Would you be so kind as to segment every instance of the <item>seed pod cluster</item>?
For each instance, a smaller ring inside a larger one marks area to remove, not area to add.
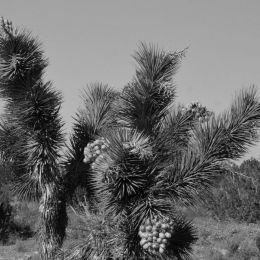
[[[88,163],[92,163],[92,166],[90,167],[94,168],[96,163],[103,158],[103,154],[107,149],[109,145],[107,141],[102,137],[103,138],[98,139],[91,143],[90,143],[85,147],[84,152],[84,158],[83,162]]]
[[[172,235],[173,227],[173,222],[168,218],[161,219],[157,218],[153,218],[155,219],[149,219],[144,222],[140,227],[139,229],[139,233],[138,233],[141,239],[140,244],[143,248],[145,250],[153,254],[158,254],[156,253],[162,254],[166,251],[167,244]]]
[[[192,102],[189,104],[185,107],[184,106],[182,110],[186,112],[192,113],[194,117],[195,118],[199,120],[199,122],[203,123],[209,120],[211,115],[213,114],[212,112],[208,111],[206,107],[202,106],[199,102]]]

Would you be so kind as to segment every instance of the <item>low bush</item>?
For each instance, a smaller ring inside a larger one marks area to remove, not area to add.
[[[26,245],[23,241],[19,240],[17,240],[15,245],[15,249],[17,253],[18,252],[22,253],[27,252],[29,251],[27,247],[26,246]]]
[[[0,193],[0,242],[4,244],[8,241],[10,230],[11,232],[11,225],[13,221],[13,211],[12,207],[10,203],[9,197],[6,191],[7,189],[3,186],[1,186]]]
[[[259,260],[260,255],[259,254],[256,243],[257,238],[260,231],[260,226],[256,224],[239,223],[234,221],[217,221],[213,219],[209,218],[203,218],[199,217],[194,219],[194,222],[198,231],[198,236],[199,238],[194,248],[194,260],[198,260],[205,259],[211,260],[213,259],[218,260],[222,259],[229,260]]]
[[[251,223],[256,223],[260,221],[260,162],[254,159],[250,159],[242,163],[240,167],[232,165],[218,181],[210,194],[204,195],[204,206],[211,214],[215,218],[221,220],[233,219],[239,221]]]
[[[227,260],[229,259],[225,256],[219,251],[215,249],[211,248],[210,251],[209,256],[211,260]]]
[[[9,194],[6,193],[4,188],[0,189],[0,242],[3,244],[7,244],[14,243],[16,239],[26,239],[31,237],[35,234],[38,218],[38,210],[35,206],[31,206],[31,203],[23,203],[17,201],[15,204],[13,198],[9,197]]]
[[[1,202],[0,205],[0,243],[1,241],[4,245],[8,240],[8,239],[11,227],[12,217],[12,208],[8,202]]]
[[[258,233],[256,237],[256,245],[259,252],[259,256],[260,254],[260,233]]]
[[[17,233],[18,231],[21,235],[22,236],[29,232],[30,229],[30,233],[35,233],[37,230],[39,222],[39,214],[38,203],[30,202],[26,202],[14,201],[16,202],[12,204],[14,213],[14,223],[16,227]]]

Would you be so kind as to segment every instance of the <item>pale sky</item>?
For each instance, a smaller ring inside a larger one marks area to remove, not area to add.
[[[181,50],[189,46],[187,54],[175,79],[178,89],[178,103],[188,103],[193,100],[197,100],[214,112],[220,112],[228,108],[236,92],[255,83],[260,97],[260,0],[161,0],[116,0],[90,1],[76,0],[72,1],[50,0],[41,1],[35,0],[0,0],[0,15],[13,21],[15,25],[26,27],[42,41],[46,55],[49,59],[50,65],[47,71],[46,78],[53,81],[55,87],[63,93],[64,101],[62,109],[62,114],[66,123],[67,133],[71,128],[72,117],[81,103],[80,92],[89,82],[103,82],[116,89],[120,89],[133,77],[135,66],[132,55],[141,41],[153,43],[166,50],[171,51]],[[251,149],[247,157],[253,156],[260,160],[260,143],[255,148]]]

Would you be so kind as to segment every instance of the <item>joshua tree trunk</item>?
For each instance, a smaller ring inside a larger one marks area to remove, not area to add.
[[[65,231],[67,224],[66,204],[64,200],[60,195],[56,185],[54,183],[50,183],[45,185],[40,203],[39,209],[41,214],[40,235],[41,250],[41,254],[43,259],[50,259],[54,258],[55,254],[62,244],[63,240],[65,236]]]

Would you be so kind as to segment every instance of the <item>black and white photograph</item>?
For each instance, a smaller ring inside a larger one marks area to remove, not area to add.
[[[0,260],[260,260],[260,0],[74,0],[0,0]]]

